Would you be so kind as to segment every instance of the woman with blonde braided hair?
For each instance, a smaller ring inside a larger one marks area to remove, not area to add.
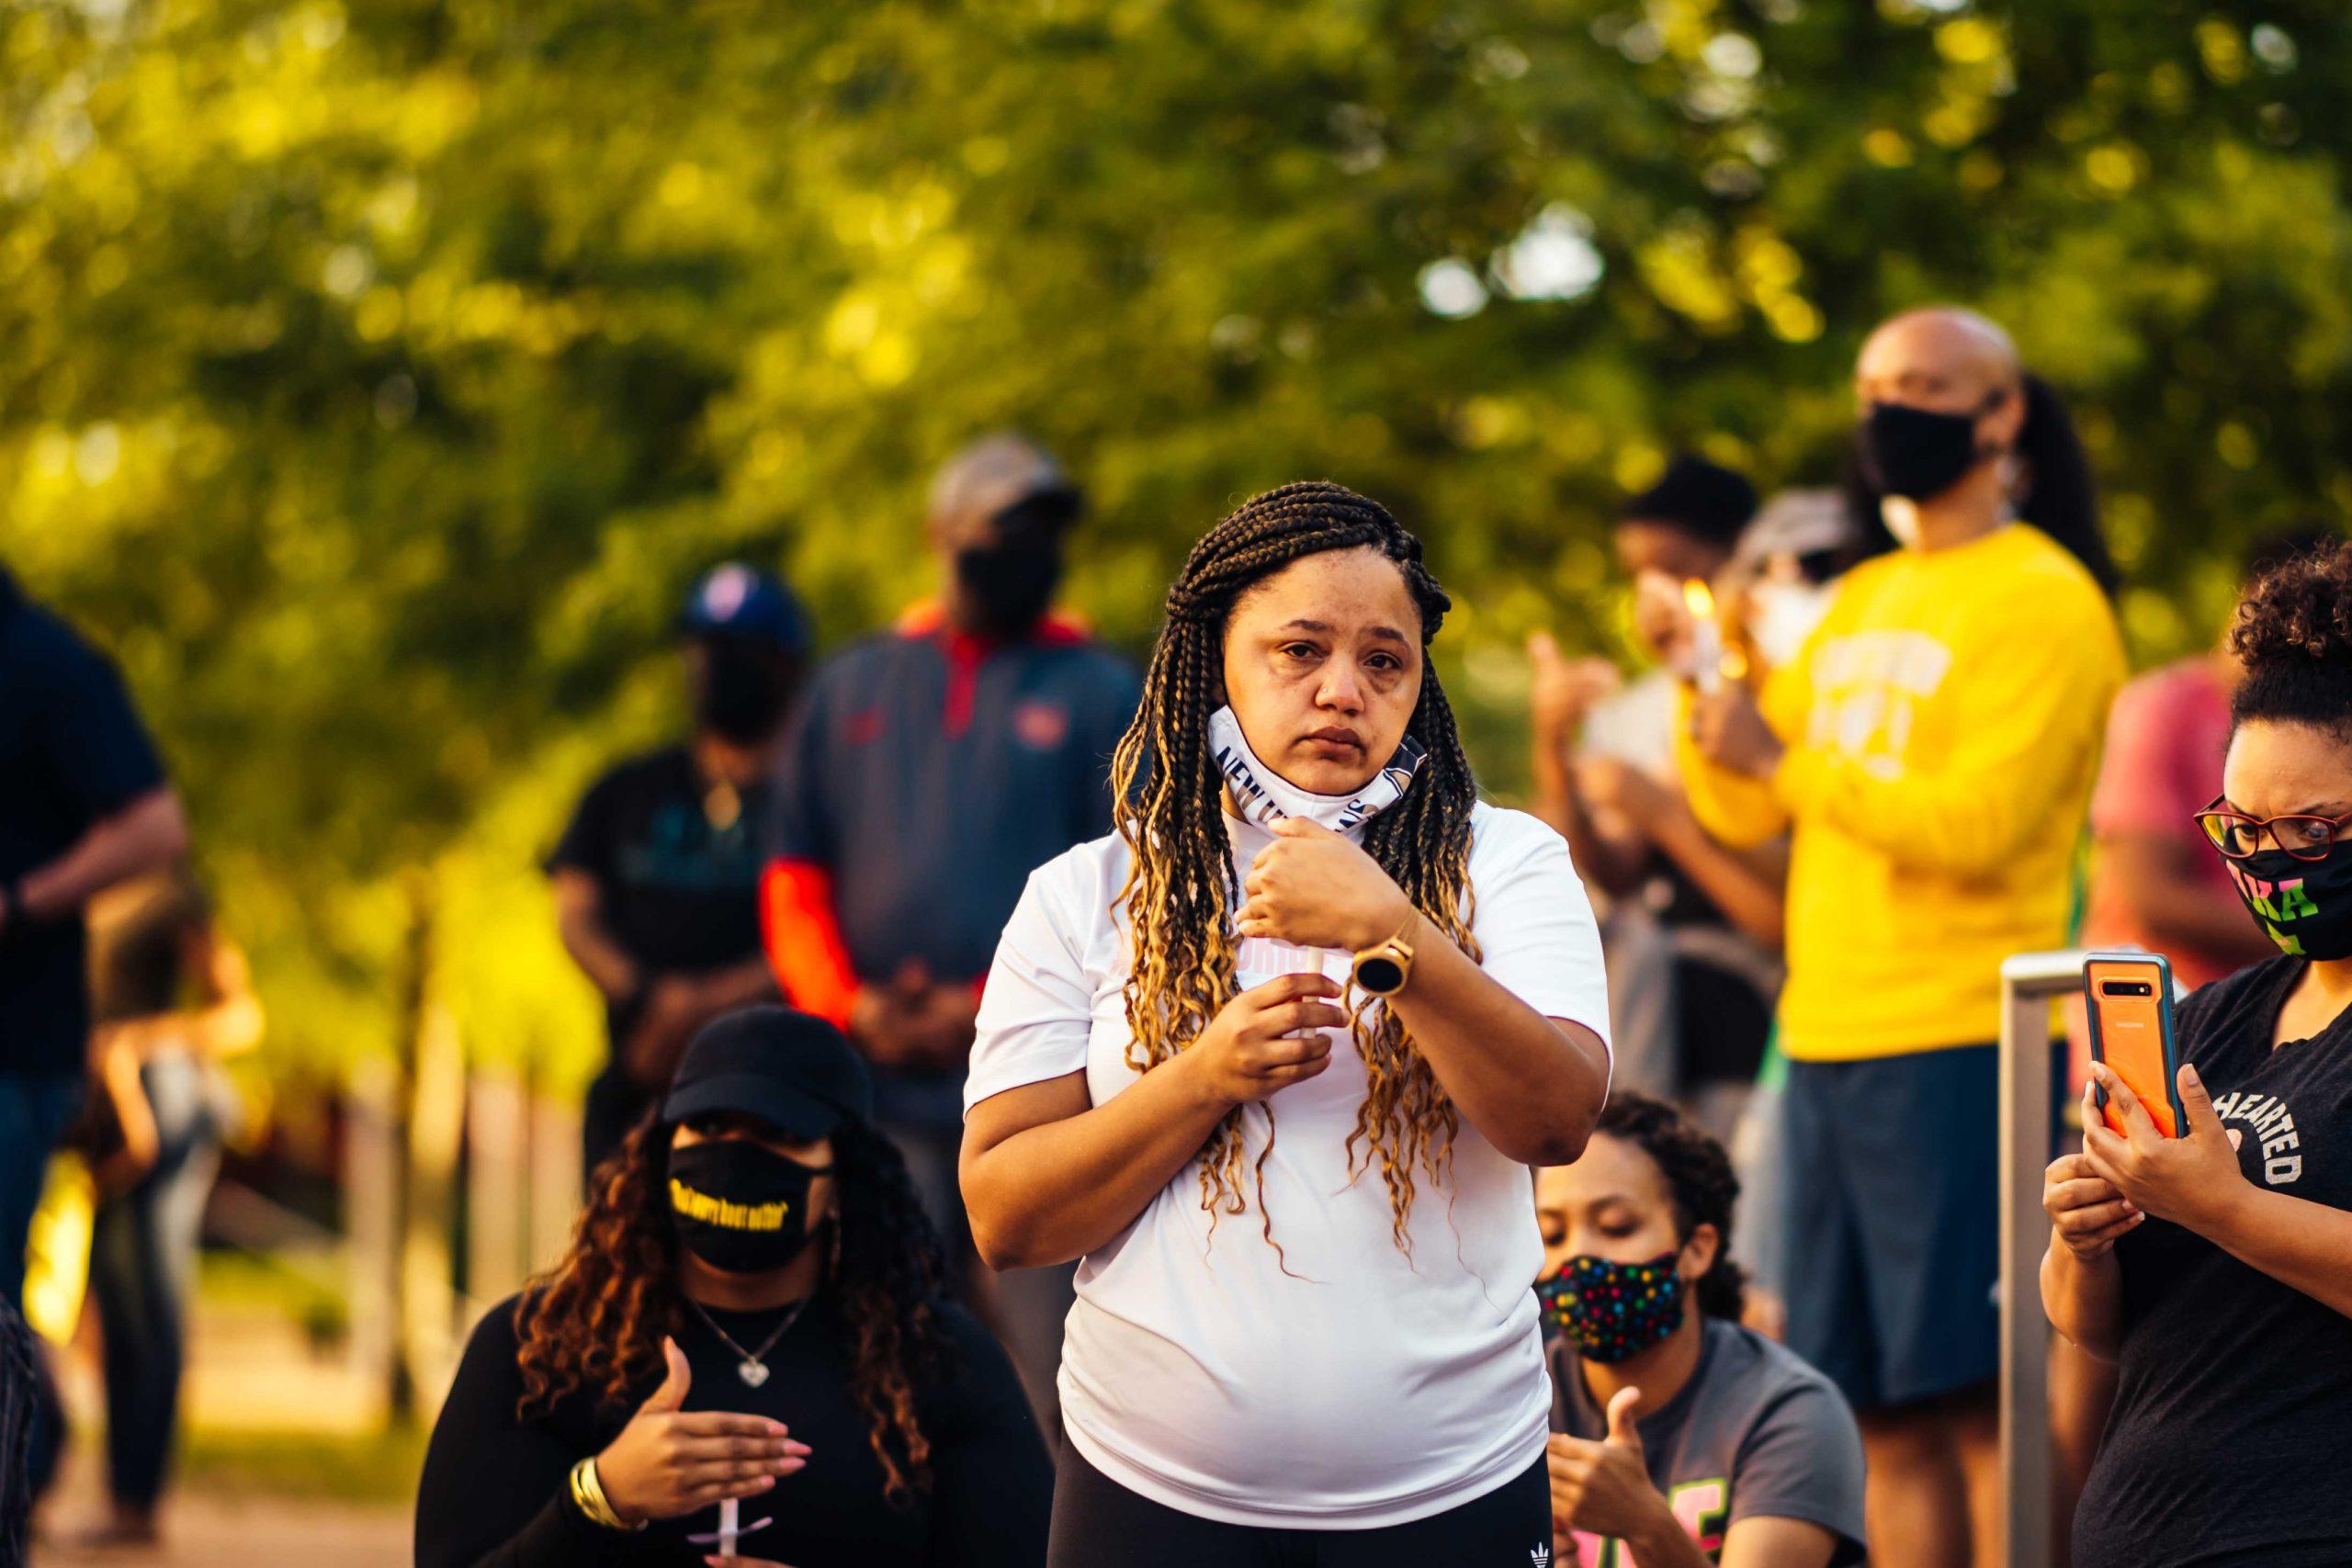
[[[1541,1563],[1551,1541],[1544,1455],[1549,1401],[1532,1279],[1541,1255],[1528,1167],[1574,1159],[1597,1117],[1607,1086],[1606,1003],[1595,922],[1561,840],[1532,818],[1482,804],[1427,649],[1449,606],[1415,539],[1377,502],[1333,484],[1304,482],[1251,499],[1202,537],[1171,588],[1137,716],[1117,750],[1118,829],[1033,873],[986,984],[967,1086],[962,1184],[981,1254],[1000,1269],[1080,1259],[1059,1383],[1066,1432],[1049,1559],[1053,1564]]]

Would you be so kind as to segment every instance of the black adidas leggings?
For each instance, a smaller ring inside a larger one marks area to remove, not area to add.
[[[1280,1529],[1233,1525],[1204,1519],[1144,1498],[1112,1481],[1085,1461],[1065,1440],[1059,1457],[1046,1568],[1547,1568],[1553,1558],[1549,1488],[1544,1460],[1480,1496],[1436,1516],[1385,1528],[1356,1529]]]

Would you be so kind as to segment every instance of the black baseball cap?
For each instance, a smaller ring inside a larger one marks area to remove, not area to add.
[[[696,1033],[683,1055],[662,1109],[662,1121],[673,1124],[711,1112],[736,1112],[757,1117],[793,1139],[813,1140],[828,1136],[845,1120],[871,1121],[872,1086],[864,1064],[840,1030],[823,1018],[779,1006],[760,1006],[734,1012],[715,1020]]]

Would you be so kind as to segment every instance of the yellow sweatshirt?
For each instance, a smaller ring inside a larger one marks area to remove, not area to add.
[[[1678,725],[1678,758],[1696,816],[1720,840],[1743,846],[1792,828],[1787,919],[1787,981],[1780,1006],[1781,1043],[1795,1060],[1852,1060],[1992,1041],[1999,1033],[1999,963],[2012,953],[2064,944],[2072,874],[2108,711],[2126,671],[2116,625],[2096,581],[2063,548],[2035,528],[2016,523],[1962,547],[1928,553],[1905,549],[1859,566],[1844,581],[1826,617],[1793,660],[1767,678],[1760,706],[1787,751],[1772,776],[1759,781],[1710,764]]]

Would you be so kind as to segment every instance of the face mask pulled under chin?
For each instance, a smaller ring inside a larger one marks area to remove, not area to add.
[[[717,1139],[673,1149],[670,1154],[667,1195],[672,1221],[680,1244],[709,1266],[730,1272],[755,1273],[782,1269],[794,1261],[813,1239],[808,1215],[810,1190],[827,1168],[803,1165],[746,1138]]]
[[[1351,830],[1395,804],[1411,784],[1426,754],[1409,736],[1404,738],[1381,772],[1352,794],[1333,795],[1306,791],[1284,779],[1251,750],[1238,718],[1229,705],[1218,707],[1208,719],[1208,743],[1239,818],[1269,830],[1285,818],[1302,818],[1340,833]]]

